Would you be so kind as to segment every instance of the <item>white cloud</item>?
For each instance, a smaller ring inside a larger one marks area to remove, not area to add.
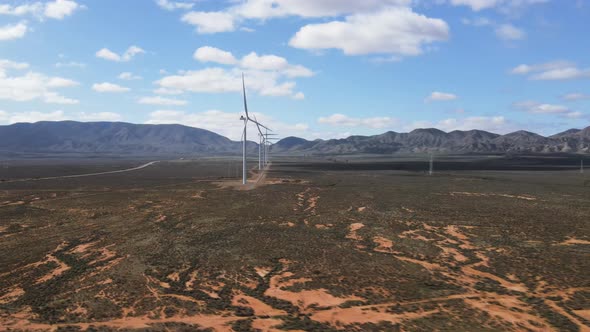
[[[512,69],[511,74],[526,75],[530,74],[529,79],[534,80],[568,80],[586,78],[590,78],[590,68],[584,69],[580,69],[574,63],[566,61],[556,61],[547,63],[532,65],[522,64]]]
[[[37,15],[43,11],[43,5],[38,2],[30,4],[24,4],[16,6],[11,5],[7,4],[0,4],[0,15],[22,16],[27,15]]]
[[[51,77],[47,82],[47,87],[52,88],[61,88],[77,86],[79,85],[79,83],[75,81],[68,79],[60,77]]]
[[[569,101],[576,101],[581,100],[590,99],[590,95],[585,94],[581,93],[572,93],[562,96],[563,101],[564,100]]]
[[[238,61],[234,55],[230,52],[209,46],[205,46],[196,50],[193,57],[200,62],[211,62],[229,65],[236,65],[244,69],[248,69],[262,71],[275,71],[289,78],[306,77],[310,77],[314,76],[314,72],[303,66],[289,64],[285,58],[274,55],[259,55],[255,52],[251,52]]]
[[[514,105],[517,108],[528,113],[535,114],[560,114],[569,113],[570,109],[566,106],[561,105],[547,104],[540,103],[533,101],[522,101],[524,102],[519,102]]]
[[[135,46],[131,46],[121,55],[120,55],[112,51],[107,48],[104,48],[96,52],[96,57],[111,61],[118,62],[125,62],[129,61],[136,55],[145,53],[145,50],[139,47]]]
[[[49,77],[45,75],[31,71],[25,74],[11,75],[7,74],[9,70],[22,70],[28,68],[28,64],[24,63],[18,63],[7,60],[0,60],[0,100],[8,100],[20,102],[35,100],[40,100],[46,103],[61,104],[78,104],[78,100],[67,98],[54,91],[55,89],[71,87],[80,84],[72,80],[59,77]]]
[[[240,113],[232,113],[215,110],[211,110],[203,112],[188,113],[183,111],[167,110],[159,110],[151,113],[146,123],[151,124],[180,124],[209,130],[227,137],[234,140],[240,140],[243,128],[243,123],[240,119]],[[284,137],[292,135],[300,136],[307,136],[309,128],[307,124],[302,123],[286,124],[264,114],[252,112],[252,116],[256,117],[258,121],[264,124]],[[248,140],[256,140],[257,129],[253,123],[249,123],[248,132]]]
[[[13,40],[23,38],[26,34],[28,30],[27,24],[24,22],[20,22],[20,23],[12,25],[11,24],[2,26],[0,26],[0,41]]]
[[[94,91],[102,93],[121,93],[130,91],[130,89],[116,84],[105,82],[103,83],[98,83],[93,85],[92,88]]]
[[[77,10],[81,7],[79,4],[74,1],[68,0],[57,0],[50,2],[46,3],[44,14],[47,17],[60,20],[64,18],[73,14]]]
[[[342,114],[333,114],[327,117],[321,117],[318,119],[318,123],[337,127],[363,127],[375,129],[389,128],[397,124],[398,120],[388,117],[380,117],[358,118],[350,117],[346,115]]]
[[[192,11],[184,15],[181,20],[186,23],[196,26],[197,32],[200,34],[206,34],[235,31],[234,19],[233,15],[225,12],[196,12]]]
[[[457,119],[458,118],[449,118],[434,123],[429,121],[418,121],[404,128],[408,131],[419,128],[437,128],[444,131],[464,130],[482,130],[491,132],[504,134],[515,130],[516,126],[510,122],[503,116],[477,116],[473,117],[469,117]]]
[[[139,105],[140,104],[152,105],[171,106],[183,106],[188,104],[188,102],[184,100],[180,100],[176,99],[166,98],[160,96],[156,96],[154,97],[143,97],[138,100]]]
[[[362,1],[354,0],[247,0],[229,10],[240,17],[252,19],[266,19],[279,17],[296,16],[307,18],[334,17],[342,15],[376,11],[386,7],[395,6],[407,6],[411,4],[411,0],[366,0]]]
[[[259,95],[268,96],[291,96],[295,94],[294,90],[296,83],[291,81],[283,82],[279,81],[283,75],[279,72],[271,71],[252,70],[236,68],[229,69],[221,68],[208,68],[200,70],[183,72],[177,75],[166,76],[156,82],[160,87],[165,89],[176,90],[199,93],[213,93],[242,92],[241,75],[244,70],[246,78],[246,83],[248,90],[257,92]]]
[[[298,100],[304,100],[305,98],[305,97],[304,93],[300,92],[299,92],[294,95],[293,94],[293,99]]]
[[[50,18],[60,20],[72,15],[77,10],[84,8],[84,6],[80,5],[76,2],[71,0],[54,0],[54,1],[27,3],[20,5],[16,5],[0,4],[0,15],[22,16],[31,15],[41,20],[44,18]]]
[[[578,119],[584,117],[584,113],[577,111],[573,112],[572,112],[565,114],[566,119],[567,118],[574,119]]]
[[[129,72],[123,72],[117,77],[121,80],[141,80],[142,78],[142,77],[138,75],[134,75],[133,73]]]
[[[194,3],[180,2],[171,1],[167,0],[156,0],[156,4],[163,9],[170,11],[172,11],[178,9],[184,10],[188,10],[194,7]]]
[[[286,68],[288,66],[288,62],[285,58],[274,55],[267,55],[259,56],[256,52],[252,52],[243,58],[241,63],[243,67],[252,69],[263,70],[278,70]]]
[[[479,11],[487,9],[497,8],[502,12],[509,14],[530,5],[548,2],[548,0],[450,0],[449,3],[455,6],[466,6],[470,7],[474,11]]]
[[[197,49],[194,53],[193,58],[201,62],[212,62],[222,64],[231,65],[237,63],[236,59],[231,52],[229,52],[213,47],[208,46],[204,46]]]
[[[449,28],[445,21],[431,18],[415,13],[409,8],[394,7],[384,9],[378,12],[357,14],[346,17],[345,21],[332,21],[327,23],[311,24],[302,27],[289,42],[290,46],[298,48],[314,50],[329,49],[339,49],[348,55],[360,55],[378,53],[395,54],[407,56],[413,56],[423,53],[423,46],[434,42],[447,40],[449,36]]]
[[[72,61],[73,62],[59,62],[55,64],[55,67],[58,68],[65,68],[69,67],[74,68],[85,68],[86,66],[86,64]]]
[[[494,25],[495,23],[491,20],[485,17],[476,17],[478,18],[471,19],[467,19],[465,18],[461,20],[463,24],[468,25],[479,27]]]
[[[41,112],[33,111],[31,112],[24,112],[14,113],[10,114],[8,121],[10,123],[32,123],[42,121],[61,121],[67,119],[63,111],[45,112],[47,113]]]
[[[456,100],[458,97],[454,94],[441,92],[435,91],[430,94],[425,100],[426,102],[439,101],[447,101]]]
[[[526,34],[523,30],[516,27],[510,24],[503,24],[499,26],[498,26],[495,30],[496,35],[501,39],[506,40],[520,40],[525,38]]]
[[[122,120],[122,116],[120,114],[111,112],[86,113],[83,112],[78,115],[79,120],[84,121],[96,122],[97,120],[98,122],[105,121],[120,121]]]

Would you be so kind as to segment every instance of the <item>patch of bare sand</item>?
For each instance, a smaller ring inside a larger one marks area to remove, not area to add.
[[[567,245],[565,246],[574,245],[590,245],[590,241],[586,240],[579,239],[574,237],[570,237],[572,238],[568,238],[567,240],[560,243],[558,244],[561,245]]]
[[[52,262],[58,265],[57,266],[57,267],[36,281],[35,284],[38,284],[46,282],[54,278],[59,276],[71,268],[65,262],[63,262],[51,254],[48,254],[44,263],[41,264],[46,264]]]
[[[542,319],[534,315],[527,312],[527,308],[523,307],[516,300],[516,302],[509,298],[507,303],[503,298],[494,297],[490,299],[464,299],[464,301],[467,305],[487,313],[490,315],[512,324],[522,329],[527,329],[533,331],[546,330],[550,330],[548,324]],[[515,307],[519,311],[512,310],[510,309]]]
[[[390,240],[386,238],[378,236],[373,238],[373,242],[377,244],[379,246],[374,249],[374,250],[378,252],[388,253],[392,253],[394,243]]]
[[[537,198],[531,195],[524,194],[518,195],[503,194],[493,193],[483,193],[461,192],[450,192],[451,197],[452,196],[457,196],[478,197],[500,197],[518,199],[522,200],[533,201],[537,200]]]
[[[399,314],[389,313],[382,309],[370,308],[351,307],[349,308],[336,308],[315,312],[311,317],[313,320],[321,322],[328,323],[333,326],[340,327],[346,325],[370,323],[377,323],[381,321],[385,321],[395,324],[401,323],[405,320],[413,320],[427,317],[433,314],[440,312],[438,309],[427,311],[415,312],[411,312]]]
[[[0,297],[0,304],[7,304],[15,301],[20,297],[25,294],[25,291],[21,288],[17,286],[12,288],[6,293]]]
[[[266,277],[272,270],[272,268],[270,267],[255,267],[256,274],[260,276],[262,278]]]
[[[281,332],[285,330],[282,330],[277,329],[275,328],[283,323],[283,321],[279,319],[268,318],[266,319],[261,319],[257,318],[259,319],[254,319],[252,322],[252,328],[255,330],[263,331],[268,332]]]
[[[258,299],[251,297],[240,292],[232,298],[232,305],[237,306],[246,306],[251,308],[254,312],[256,316],[268,316],[270,317],[288,315],[285,311],[274,308]]]
[[[362,237],[357,234],[357,231],[361,229],[366,226],[362,223],[354,223],[349,226],[349,232],[346,238],[355,240],[359,241],[362,240]]]
[[[584,309],[582,310],[573,310],[574,314],[583,318],[588,321],[590,321],[590,309]]]
[[[314,305],[321,307],[330,307],[337,306],[348,301],[363,301],[364,299],[354,296],[343,298],[331,295],[326,289],[304,290],[297,292],[286,290],[284,289],[300,283],[304,283],[312,280],[308,278],[286,279],[292,277],[292,273],[288,272],[284,272],[284,273],[271,277],[269,284],[269,288],[265,291],[264,295],[287,301],[298,307],[303,311]]]
[[[156,319],[148,316],[128,317],[105,321],[88,322],[80,323],[41,324],[32,322],[29,318],[7,320],[4,318],[0,318],[0,324],[6,327],[10,330],[35,331],[54,331],[60,328],[77,327],[83,330],[87,330],[92,327],[95,328],[104,328],[117,330],[126,329],[149,329],[155,324],[163,324],[168,323],[185,324],[206,329],[212,329],[216,331],[232,331],[229,324],[241,319],[230,315],[229,313],[224,313],[217,315],[206,315],[204,314],[191,316],[185,315],[179,315],[161,318]]]
[[[180,276],[179,272],[174,272],[170,274],[167,277],[168,279],[173,281],[175,282],[179,282],[180,278]]]

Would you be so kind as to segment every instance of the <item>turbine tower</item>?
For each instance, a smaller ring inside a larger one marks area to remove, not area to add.
[[[268,128],[264,126],[254,119],[249,116],[247,102],[244,73],[242,73],[243,96],[245,116],[243,114],[240,118],[241,121],[244,121],[243,138],[243,155],[242,153],[243,160],[242,167],[243,179],[242,183],[243,185],[247,184],[247,151],[246,153],[247,147],[247,126],[249,121],[254,122],[257,126],[259,130],[260,134],[262,134],[260,127],[264,128],[268,131],[273,131]]]
[[[433,175],[434,170],[433,165],[434,165],[433,162],[433,155],[431,152],[430,156],[429,171],[429,175]]]
[[[584,174],[584,160],[583,158],[581,159],[580,172],[582,174]]]

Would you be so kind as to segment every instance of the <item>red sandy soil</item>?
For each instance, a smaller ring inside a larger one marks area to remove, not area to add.
[[[362,223],[354,223],[349,226],[349,234],[345,237],[349,239],[358,240],[356,241],[362,240],[362,237],[357,234],[357,231],[366,226]]]
[[[252,308],[256,316],[279,316],[288,315],[285,311],[274,308],[258,299],[248,296],[242,293],[239,293],[233,297],[232,302],[233,306],[246,306]]]
[[[282,274],[276,275],[271,278],[269,284],[269,288],[265,291],[265,295],[287,301],[298,307],[304,312],[312,305],[316,305],[322,307],[330,307],[337,306],[348,301],[363,300],[361,298],[353,296],[346,298],[335,297],[329,293],[326,289],[304,290],[297,292],[289,291],[284,289],[300,283],[311,281],[309,278],[303,278],[289,279],[294,275],[290,272],[283,272]]]
[[[560,243],[560,245],[590,245],[590,241],[578,239],[574,237],[572,237],[565,241]]]
[[[537,200],[537,198],[531,195],[512,195],[508,194],[488,193],[481,193],[459,192],[451,192],[450,195],[453,196],[463,196],[484,197],[491,197],[493,196],[498,197],[502,197],[519,199],[524,200],[533,201]]]

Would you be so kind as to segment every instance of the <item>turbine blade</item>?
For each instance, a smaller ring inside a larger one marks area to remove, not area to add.
[[[248,113],[247,100],[245,86],[245,80],[243,72],[242,75],[243,91],[244,107],[247,119],[250,120],[249,114]]]

